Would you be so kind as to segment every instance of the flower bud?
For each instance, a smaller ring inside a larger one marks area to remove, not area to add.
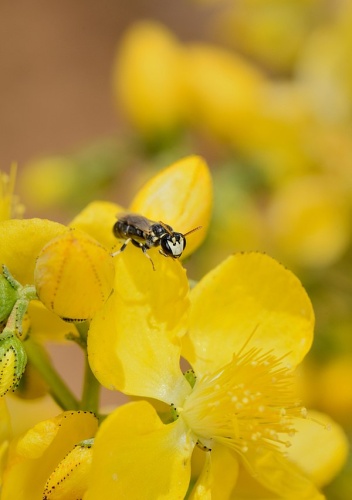
[[[183,49],[181,45],[169,30],[159,23],[143,21],[135,24],[131,27],[121,41],[113,71],[113,88],[119,110],[122,106],[129,120],[141,133],[145,138],[150,138],[167,135],[178,129],[183,122],[186,111],[186,104],[183,81]]]
[[[25,369],[27,361],[27,356],[22,343],[16,336],[10,333],[3,333],[0,337],[0,396],[5,395],[10,390],[15,390],[20,381]]]
[[[88,486],[88,480],[90,472],[92,460],[92,447],[89,440],[87,441],[75,446],[57,466],[50,476],[45,486],[43,497],[46,500],[74,500],[78,498],[82,498]]]
[[[39,298],[46,307],[62,318],[69,321],[82,321],[92,318],[96,312],[106,301],[112,290],[114,278],[114,270],[113,259],[103,246],[83,232],[76,229],[72,229],[50,241],[42,250],[39,255],[36,263],[34,275],[35,285]]]
[[[18,297],[17,292],[11,285],[7,279],[2,275],[0,275],[0,322],[4,321],[7,319],[11,312]]]

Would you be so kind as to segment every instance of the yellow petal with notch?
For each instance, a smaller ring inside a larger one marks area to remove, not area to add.
[[[288,366],[296,366],[309,350],[313,339],[314,315],[310,299],[296,276],[267,255],[256,253],[232,255],[205,276],[191,291],[191,307],[189,336],[184,347],[184,355],[191,363],[198,375],[215,371],[231,361],[233,353],[253,347],[258,348],[265,352],[271,351],[277,357],[283,357],[282,362]]]

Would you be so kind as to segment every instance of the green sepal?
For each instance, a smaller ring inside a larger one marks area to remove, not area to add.
[[[194,387],[197,378],[193,369],[188,369],[184,374],[185,379],[186,379],[192,388]]]
[[[18,297],[18,292],[4,276],[0,273],[0,322],[7,320],[13,308]]]
[[[90,448],[93,446],[94,442],[94,438],[89,438],[91,439],[87,439],[82,441],[78,443],[78,446]]]
[[[27,355],[22,343],[17,337],[11,333],[6,333],[6,328],[0,336],[0,396],[5,395],[10,390],[14,391],[18,385],[24,372],[27,361]]]

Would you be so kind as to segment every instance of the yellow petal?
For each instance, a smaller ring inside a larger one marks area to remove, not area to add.
[[[185,346],[184,355],[191,363],[197,374],[211,372],[230,362],[233,353],[238,352],[245,347],[256,347],[273,353],[277,357],[285,356],[283,363],[294,366],[300,362],[310,348],[313,338],[314,316],[311,303],[299,280],[290,272],[273,259],[265,255],[257,253],[232,255],[202,279],[191,292],[191,305],[189,341]]]
[[[117,243],[116,239],[113,234],[113,228],[118,213],[123,212],[127,210],[114,203],[103,201],[95,201],[86,206],[70,223],[70,227],[80,229],[94,238],[108,250],[112,249]]]
[[[288,459],[298,464],[301,469],[320,487],[327,485],[339,472],[346,461],[348,454],[349,447],[347,437],[342,428],[326,415],[315,411],[309,411],[307,419],[296,419],[294,426],[298,432],[290,440],[293,445],[286,450]]]
[[[225,500],[229,499],[232,490],[236,482],[237,478],[239,465],[238,460],[232,451],[220,445],[214,447],[211,453],[206,453],[206,462],[202,472],[190,496],[190,500]]]
[[[169,403],[174,402],[181,388],[191,390],[181,373],[179,365],[180,347],[178,337],[185,332],[189,302],[188,295],[188,284],[185,271],[177,261],[163,257],[154,249],[150,251],[155,267],[155,272],[150,263],[140,250],[131,245],[121,254],[115,257],[116,273],[114,292],[103,308],[92,320],[88,337],[88,354],[91,367],[98,380],[109,389],[117,389],[129,394],[156,398]]]
[[[10,417],[6,404],[6,400],[3,396],[0,400],[0,489],[2,482],[3,471],[5,467],[8,449],[9,445],[9,441],[12,437],[12,433]]]
[[[200,156],[189,156],[180,160],[163,170],[149,181],[138,193],[131,204],[131,211],[142,214],[152,220],[161,221],[172,226],[175,231],[185,233],[199,226],[203,227],[187,238],[187,245],[184,257],[196,249],[205,238],[211,215],[212,203],[212,183],[208,166]]]
[[[91,471],[92,457],[93,450],[91,445],[79,444],[74,447],[64,458],[58,465],[49,478],[44,489],[45,500],[74,500],[82,498],[87,488],[89,476]]]
[[[320,493],[314,483],[293,463],[288,460],[279,452],[269,452],[261,453],[258,448],[253,454],[249,453],[245,456],[246,460],[244,464],[246,466],[253,477],[253,481],[257,481],[267,489],[276,494],[279,498],[297,500],[324,500],[325,497]]]
[[[5,398],[0,398],[0,443],[7,439],[11,436],[12,432],[10,420],[10,417]]]
[[[90,477],[90,484],[84,500],[114,500],[118,498],[126,498],[130,500],[183,499],[186,493],[190,476],[190,462],[192,450],[194,444],[184,428],[182,418],[171,424],[164,425],[151,405],[146,402],[142,401],[127,404],[120,407],[103,422],[95,438],[92,469]]]
[[[43,246],[49,241],[55,237],[67,231],[66,227],[60,224],[46,220],[38,219],[32,219],[18,220],[14,219],[0,223],[1,236],[0,247],[0,263],[6,265],[15,279],[19,281],[22,285],[28,284],[32,284],[34,280],[34,268],[36,259]]]
[[[72,320],[84,320],[92,317],[99,308],[104,304],[111,292],[114,275],[113,259],[103,246],[80,230],[72,229],[52,240],[43,248],[38,257],[35,268],[35,284],[39,298],[46,307],[62,318]]]
[[[97,430],[97,421],[93,414],[86,412],[66,412],[53,419],[41,422],[31,429],[20,439],[12,444],[6,469],[4,473],[2,500],[37,500],[43,497],[44,487],[49,476],[60,461],[80,441],[91,438]]]

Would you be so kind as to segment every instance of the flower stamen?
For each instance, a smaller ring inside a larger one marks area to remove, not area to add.
[[[265,352],[260,349],[253,347],[245,352],[241,350],[228,365],[214,373],[196,381],[194,388],[188,397],[179,413],[197,437],[201,444],[214,440],[232,448],[242,456],[251,448],[277,450],[290,445],[290,436],[294,435],[293,417],[305,418],[305,412],[295,394],[294,387],[294,378],[291,371],[282,363],[282,358],[278,358],[270,351]]]

